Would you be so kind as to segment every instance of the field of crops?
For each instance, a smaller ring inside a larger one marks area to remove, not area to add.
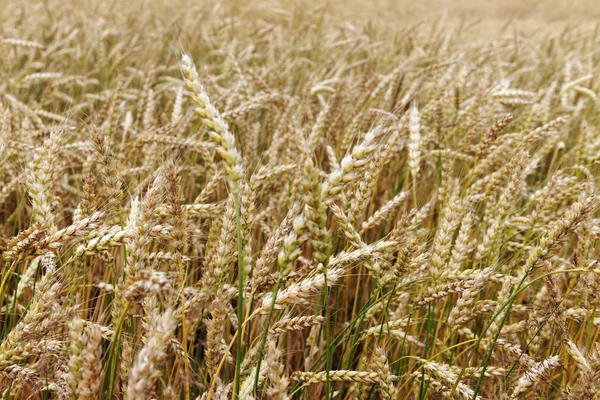
[[[1,399],[216,399],[391,399],[593,399],[600,389],[600,200],[596,194],[600,180],[600,26],[600,9],[590,0],[556,1],[358,0],[308,1],[116,0],[112,1],[4,0],[0,12],[0,390]]]

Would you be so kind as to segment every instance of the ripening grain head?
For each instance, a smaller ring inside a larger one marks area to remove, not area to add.
[[[509,0],[500,6],[487,2],[397,2],[349,0],[343,2],[223,1],[68,2],[7,0],[1,9],[0,130],[0,394],[6,399],[392,399],[588,399],[599,391],[600,225],[596,187],[600,180],[599,66],[596,4],[588,0],[534,4]]]

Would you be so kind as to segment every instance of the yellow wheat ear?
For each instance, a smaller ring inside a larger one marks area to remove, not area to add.
[[[0,10],[0,395],[1,399],[324,400],[487,399],[591,399],[600,391],[600,298],[598,186],[600,182],[599,49],[596,4],[590,0],[480,2],[355,0],[333,1],[115,1],[2,0]]]

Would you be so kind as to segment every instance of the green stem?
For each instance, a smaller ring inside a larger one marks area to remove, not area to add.
[[[119,354],[119,349],[121,342],[121,335],[123,326],[131,305],[129,301],[125,301],[124,308],[119,319],[114,333],[113,340],[109,347],[109,358],[107,371],[109,371],[105,380],[105,384],[108,391],[108,397],[109,399],[113,397],[114,384],[116,377],[120,353]]]
[[[327,344],[326,351],[326,366],[325,370],[326,376],[326,398],[329,399],[331,398],[331,386],[329,374],[331,367],[331,361],[332,359],[331,354],[331,350],[332,346],[329,340],[329,323],[330,319],[329,310],[329,294],[327,278],[327,274],[326,267],[324,267],[324,299],[325,313],[324,330],[325,340]]]
[[[244,308],[243,305],[244,274],[243,265],[243,252],[241,228],[241,221],[239,191],[239,186],[236,181],[233,186],[236,217],[237,244],[238,268],[238,302],[237,307],[238,325],[238,329],[243,329]],[[237,337],[236,360],[235,389],[235,399],[239,399],[241,364],[243,360],[242,351],[243,331]]]
[[[481,374],[475,383],[474,392],[472,399],[476,400],[481,385],[488,365],[492,355],[493,349],[501,331],[509,315],[510,310],[515,299],[526,279],[528,275],[524,274],[515,291],[514,290],[515,295],[511,296],[507,304],[506,311],[501,322],[488,351],[487,351],[483,361],[483,366]],[[487,329],[486,328],[476,344],[475,351],[476,351],[484,334]],[[491,321],[493,322],[495,320],[496,314]],[[491,324],[488,326],[488,329]]]
[[[273,298],[268,314],[259,350],[256,370],[254,382],[254,393],[256,394],[258,388],[261,363],[264,356],[264,349],[266,342],[268,334],[270,322],[273,313],[275,308],[276,302],[277,294],[279,290],[281,282],[282,275],[280,272],[273,294]]]
[[[423,359],[427,360],[427,354],[430,346],[430,341],[435,341],[435,337],[430,338],[429,336],[431,332],[433,327],[433,323],[434,315],[432,311],[431,304],[428,304],[428,315],[426,325],[427,323],[427,336],[425,342],[425,347],[423,353]],[[425,384],[425,369],[423,368],[420,385],[419,394],[419,398],[420,400],[424,399],[426,394],[427,388]]]

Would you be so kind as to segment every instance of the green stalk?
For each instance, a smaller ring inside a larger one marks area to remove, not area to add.
[[[189,365],[187,335],[187,325],[185,315],[185,311],[184,307],[185,297],[184,291],[186,278],[181,257],[178,257],[179,272],[181,279],[181,291],[180,291],[182,306],[182,319],[181,323],[182,327],[182,340],[181,342],[184,353],[184,369],[186,377],[184,386],[185,400],[190,400],[190,387],[189,382],[187,378],[189,375]]]
[[[236,219],[238,267],[238,302],[237,307],[238,325],[239,329],[243,329],[244,308],[243,305],[244,274],[243,267],[243,250],[241,232],[241,219],[240,210],[239,187],[237,182],[233,184]],[[242,351],[243,331],[237,335],[236,362],[235,385],[235,394],[234,398],[239,399],[241,364],[243,360]]]
[[[114,334],[113,340],[109,347],[109,359],[107,365],[107,374],[104,382],[105,388],[108,392],[107,398],[112,399],[119,359],[119,350],[121,342],[123,325],[129,311],[131,304],[128,300],[124,305],[124,309],[118,321]]]
[[[416,183],[416,177],[413,177],[412,184],[413,200],[414,204],[413,207],[417,208],[417,200]]]
[[[264,355],[264,349],[266,341],[268,334],[270,321],[275,308],[276,302],[276,298],[280,287],[282,274],[280,272],[273,294],[273,298],[268,314],[259,350],[256,370],[254,384],[254,391],[255,395],[258,387],[260,368]]]
[[[425,342],[425,346],[423,354],[423,359],[427,359],[427,352],[428,354],[430,340],[435,342],[435,337],[429,338],[431,332],[433,327],[434,313],[432,312],[431,303],[428,306],[428,315],[426,325],[427,323],[427,336]],[[424,376],[425,374],[425,370],[423,367],[422,371],[422,375],[420,384],[419,395],[419,400],[421,400],[425,398],[426,391],[427,389],[425,385],[425,380]]]
[[[332,345],[329,341],[329,323],[330,319],[329,310],[329,294],[327,278],[326,268],[324,268],[324,300],[325,312],[324,331],[325,339],[327,344],[326,351],[326,366],[325,370],[326,376],[326,398],[331,400],[331,384],[329,374],[331,368],[332,362],[332,355],[331,353]]]
[[[495,335],[490,347],[485,356],[483,362],[481,375],[480,375],[475,384],[473,398],[471,399],[476,400],[479,391],[484,378],[485,373],[491,357],[493,350],[503,326],[508,318],[511,307],[528,275],[524,274],[515,291],[515,295],[511,296],[507,304],[507,308],[500,325]],[[481,339],[487,328],[482,333],[480,337],[475,346],[475,352],[480,344]],[[495,320],[496,315],[495,315],[491,321]],[[491,324],[488,325],[488,329]]]

